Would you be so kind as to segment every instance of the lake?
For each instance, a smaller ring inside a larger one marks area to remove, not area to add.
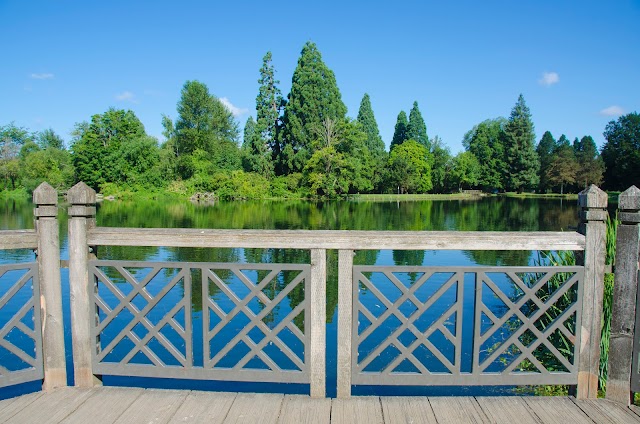
[[[96,217],[98,226],[240,229],[381,230],[419,231],[424,230],[495,231],[568,231],[577,225],[577,202],[557,199],[485,197],[480,199],[391,202],[341,201],[316,202],[298,201],[269,201],[219,202],[211,204],[194,204],[187,201],[166,200],[134,202],[106,201],[98,204]],[[196,249],[152,247],[100,247],[97,258],[106,260],[259,263],[309,263],[309,252],[278,249]],[[524,266],[533,264],[539,257],[537,252],[471,251],[358,251],[353,261],[357,265],[438,266]],[[275,391],[289,393],[305,393],[305,385],[254,383],[244,383],[105,377],[105,384],[142,385],[152,387],[194,388],[235,391]],[[337,252],[329,251],[327,257],[327,394],[335,397],[337,277]],[[452,387],[363,387],[354,388],[354,394],[463,394],[502,393],[512,389]],[[33,228],[32,204],[28,201],[4,200],[0,207],[0,229]],[[23,251],[0,251],[0,263],[26,262],[35,260],[33,252]],[[60,207],[61,259],[68,259],[66,207]],[[69,328],[68,269],[62,269],[62,275],[66,328]],[[194,298],[192,309],[194,333],[202,326],[202,312]],[[38,390],[32,383],[24,387],[1,389],[0,396],[6,397],[21,390]],[[287,313],[296,301],[292,293],[289,305],[276,312],[270,319],[277,321],[278,315]],[[416,273],[407,273],[401,277],[408,286],[420,278]],[[244,287],[228,273],[222,277],[230,287]],[[194,361],[202,363],[202,345],[194,344]],[[68,331],[66,336],[68,363],[71,363],[70,336]],[[156,284],[165,284],[171,275],[166,273]],[[369,349],[375,348],[375,340],[369,340]],[[469,344],[463,344],[463,353],[470,350]],[[465,308],[473,308],[473,302],[465,302]],[[275,296],[283,287],[273,288]],[[365,302],[373,302],[372,298],[365,298]],[[0,316],[0,324],[7,319]],[[103,289],[104,294],[108,299],[109,293]],[[6,291],[0,288],[0,296]],[[0,350],[0,362],[4,354]]]

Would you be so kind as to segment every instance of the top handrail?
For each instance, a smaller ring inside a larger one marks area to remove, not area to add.
[[[484,231],[372,231],[350,230],[242,230],[220,229],[147,228],[94,227],[87,231],[87,241],[89,245],[106,246],[134,246],[212,248],[278,248],[301,249],[396,250],[535,250],[585,250],[585,236],[575,232],[506,232]]]
[[[25,249],[37,249],[38,245],[36,230],[0,230],[0,250]]]

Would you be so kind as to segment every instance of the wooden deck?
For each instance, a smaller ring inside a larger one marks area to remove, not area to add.
[[[40,392],[0,401],[0,423],[79,423],[83,424],[122,423],[261,423],[364,423],[368,424],[385,423],[506,423],[510,424],[547,423],[573,424],[578,423],[640,423],[640,412],[636,409],[628,409],[605,400],[580,401],[564,397],[354,397],[350,399],[312,399],[307,396],[206,392],[103,387],[94,389],[65,388],[46,393]]]

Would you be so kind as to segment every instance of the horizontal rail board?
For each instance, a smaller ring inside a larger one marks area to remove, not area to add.
[[[37,240],[37,234],[35,230],[2,230],[0,233],[0,250],[21,249],[36,249],[38,245]]]
[[[332,230],[241,230],[126,228],[96,227],[88,231],[88,245],[185,247],[206,248],[274,248],[307,249],[396,250],[584,250],[585,236],[574,232],[488,232],[432,231],[354,231]]]

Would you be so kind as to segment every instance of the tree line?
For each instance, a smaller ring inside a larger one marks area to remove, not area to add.
[[[501,117],[480,122],[464,135],[464,151],[454,156],[438,136],[430,138],[417,101],[413,103],[408,115],[404,110],[398,114],[389,151],[381,138],[369,95],[364,93],[356,119],[348,117],[333,71],[328,68],[315,44],[309,41],[303,47],[292,77],[291,91],[285,98],[281,93],[270,51],[265,55],[259,73],[255,117],[248,117],[241,135],[238,122],[220,100],[200,81],[186,81],[181,91],[176,119],[162,115],[164,143],[160,144],[146,132],[142,123],[132,111],[112,108],[75,125],[68,148],[63,139],[52,130],[33,133],[12,123],[0,127],[0,190],[32,190],[44,179],[61,191],[82,180],[103,194],[166,191],[184,195],[200,192],[214,193],[219,198],[309,197],[336,198],[355,193],[444,193],[466,189],[481,189],[488,192],[506,191],[575,192],[592,183],[616,190],[637,183],[640,170],[640,115],[632,113],[610,122],[604,132],[606,142],[600,153],[589,135],[571,141],[563,134],[556,140],[548,130],[537,143],[530,110],[521,94],[507,118]]]

